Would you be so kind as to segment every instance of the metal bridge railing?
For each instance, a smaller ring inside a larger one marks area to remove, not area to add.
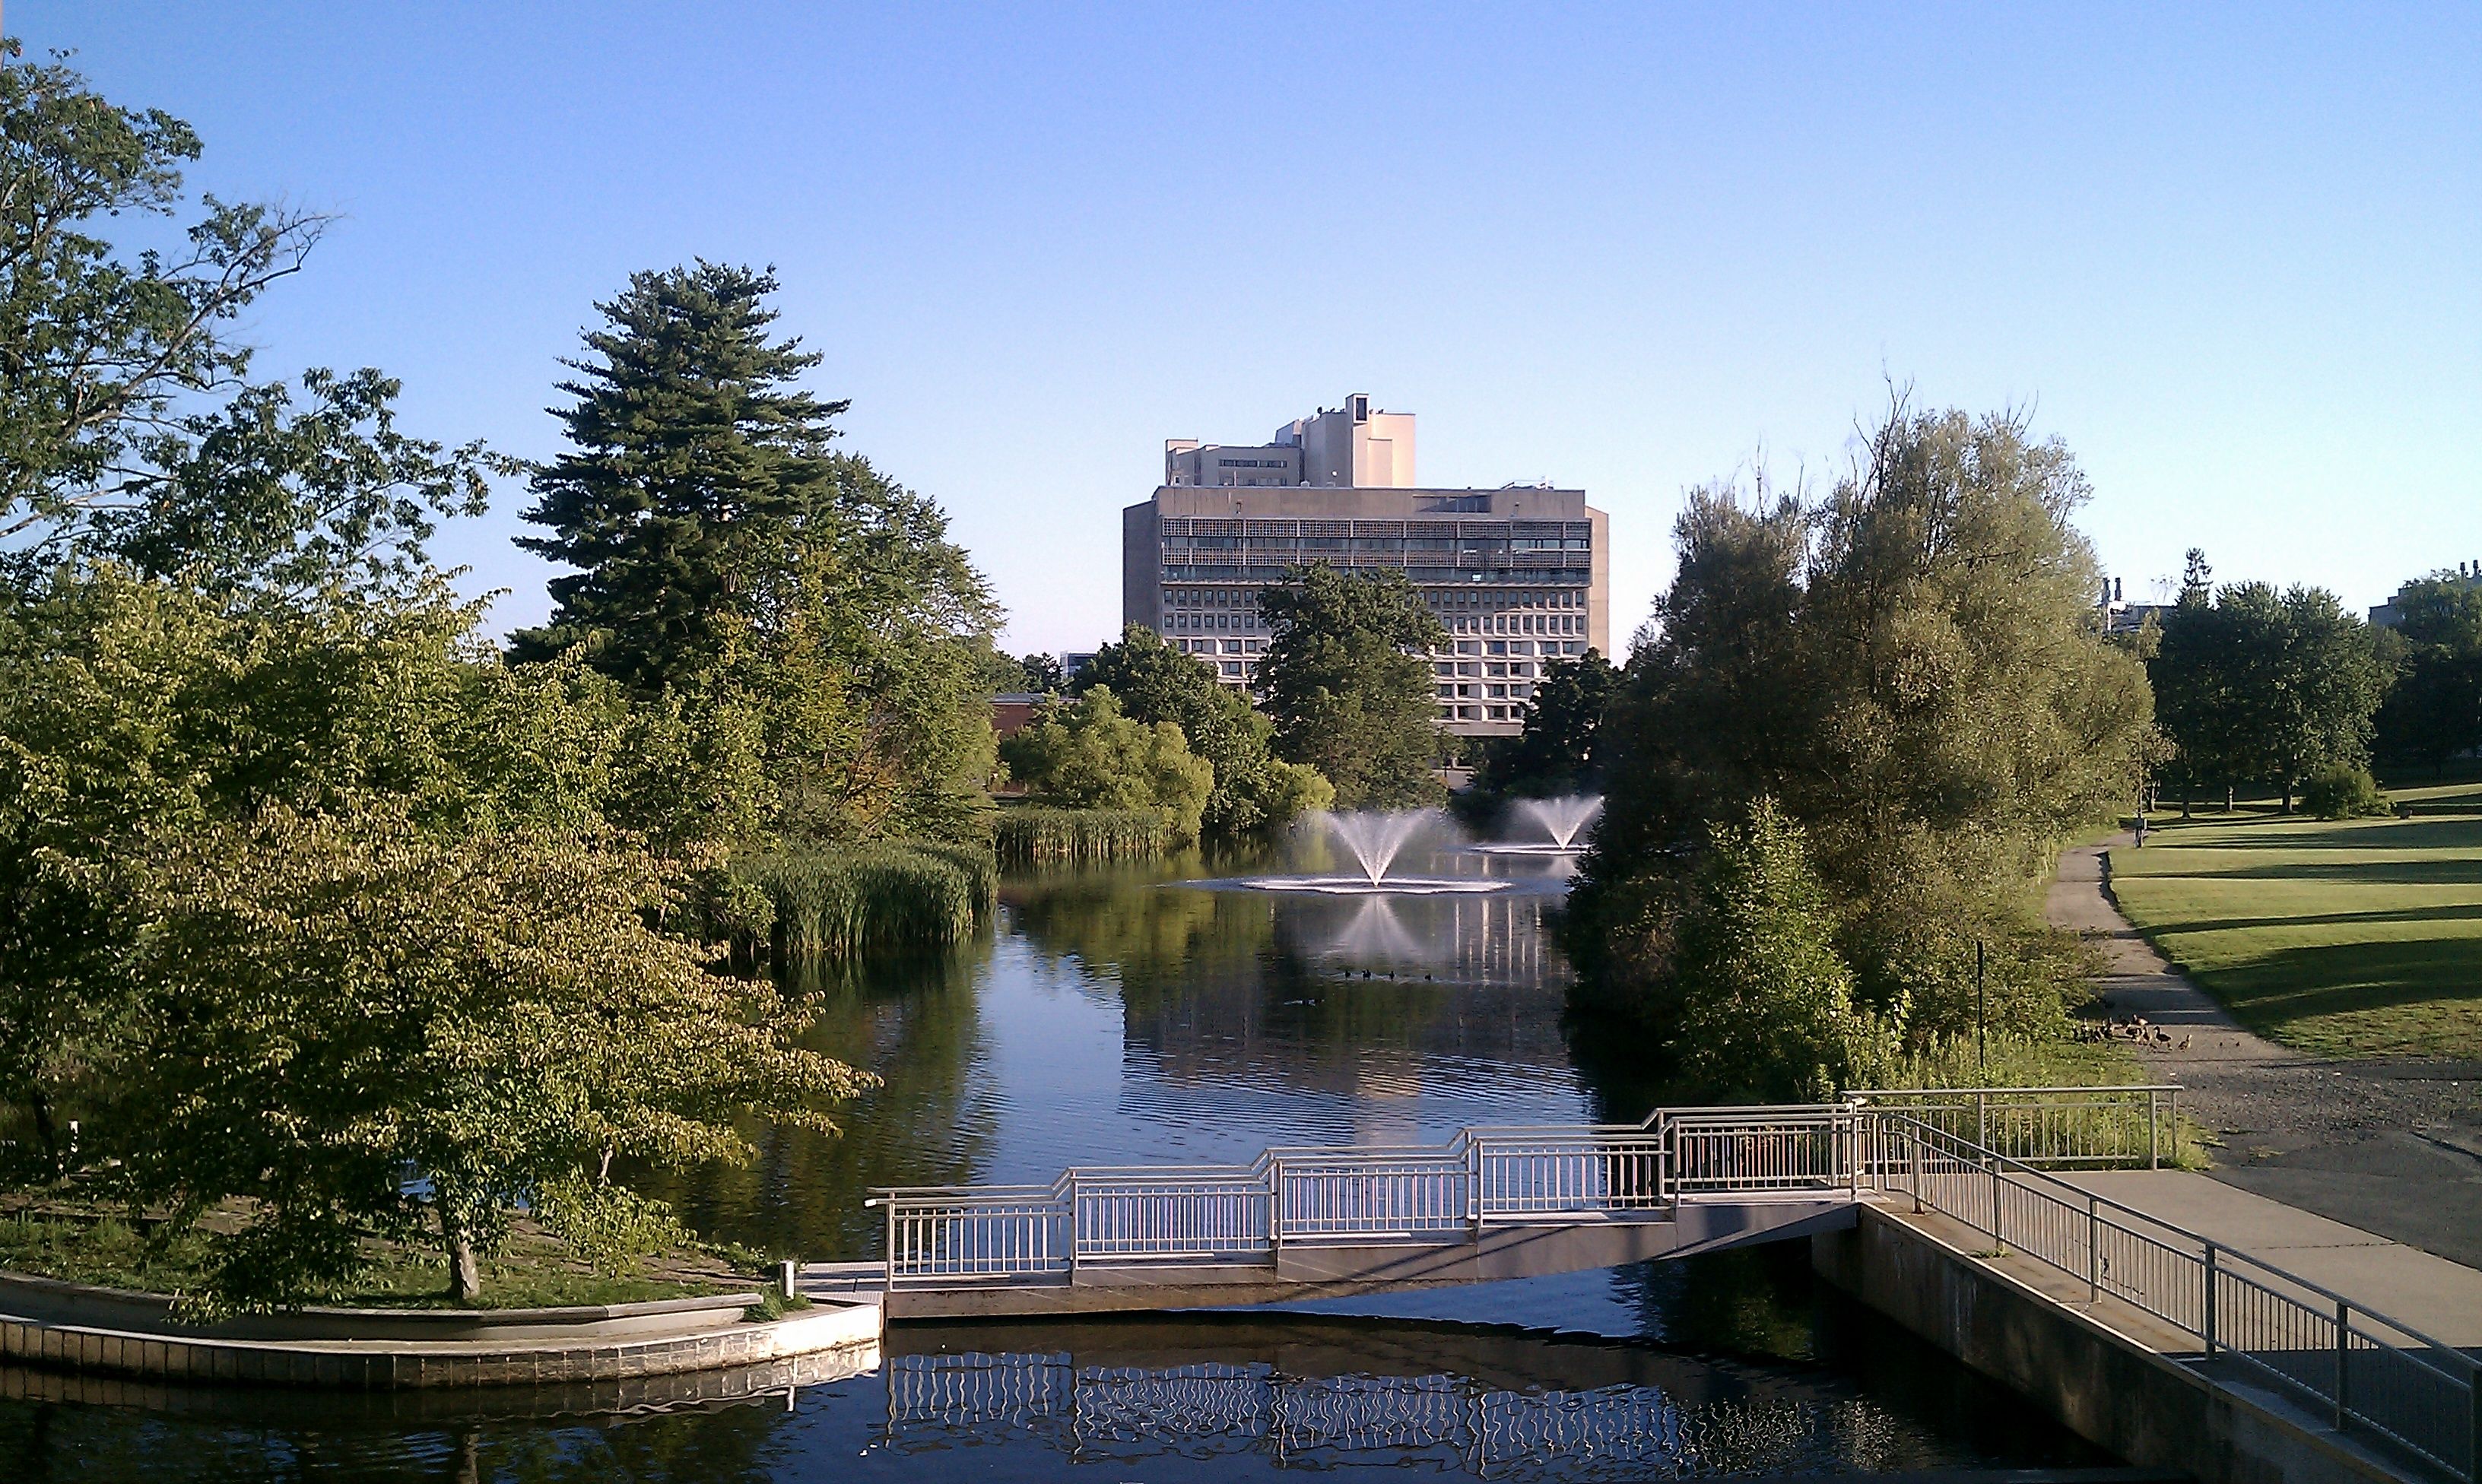
[[[2178,1153],[2181,1088],[2174,1083],[2091,1087],[1944,1088],[1881,1089],[1850,1092],[1846,1096],[1876,1111],[1909,1115],[1985,1149],[2041,1167],[2159,1167]]]
[[[2109,1294],[2197,1339],[2209,1364],[2224,1364],[2309,1402],[2342,1431],[2357,1427],[2384,1437],[2473,1484],[2482,1484],[2482,1361],[2298,1275],[2049,1175],[2029,1161],[1981,1146],[1926,1118],[1882,1106],[1872,1131],[1871,1180],[1880,1189],[1913,1196],[1916,1210],[1934,1210],[2085,1284],[2090,1300]]]
[[[1272,1263],[1284,1245],[1456,1241],[1495,1224],[1644,1216],[1688,1199],[1859,1190],[1866,1113],[1849,1103],[1783,1107],[1664,1109],[1634,1126],[1469,1127],[1442,1145],[1271,1149],[1249,1166],[1072,1167],[1050,1185],[883,1189],[871,1201],[885,1212],[889,1288],[1069,1282],[1080,1267]]]

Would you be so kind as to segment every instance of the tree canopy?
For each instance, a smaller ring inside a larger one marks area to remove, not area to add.
[[[887,478],[861,456],[829,452],[845,402],[824,402],[791,383],[820,358],[773,334],[772,274],[703,262],[632,276],[564,384],[568,452],[535,470],[528,520],[551,532],[519,543],[577,570],[549,584],[558,606],[547,626],[516,635],[511,653],[521,662],[573,651],[643,698],[663,698],[721,741],[746,736],[757,754],[743,770],[764,780],[750,846],[911,836],[958,841],[977,834],[993,753],[988,718],[998,609],[935,503]]]
[[[846,518],[710,630],[720,664],[682,688],[633,692],[568,651],[506,664],[423,550],[435,519],[478,508],[495,459],[399,433],[384,375],[307,373],[300,388],[252,380],[233,318],[309,250],[317,220],[206,199],[179,252],[122,254],[98,230],[115,213],[175,214],[197,138],[175,118],[113,107],[66,68],[15,63],[0,81],[0,1179],[122,1200],[180,1234],[222,1206],[207,1307],[287,1305],[334,1290],[373,1235],[433,1242],[470,1295],[477,1264],[520,1202],[595,1249],[646,1225],[651,1210],[607,1178],[614,1154],[684,1161],[746,1154],[733,1122],[753,1111],[813,1125],[868,1079],[791,1040],[805,1008],[715,972],[680,895],[692,872],[793,806],[761,791],[772,770],[839,790],[838,818],[917,819],[990,758],[987,715],[939,711],[990,604],[930,506],[851,459],[820,458],[817,484]],[[806,632],[841,636],[827,667]]]
[[[2164,732],[2178,749],[2171,770],[2173,783],[2185,791],[2264,785],[2277,789],[2288,813],[2294,794],[2313,772],[2331,764],[2359,768],[2367,763],[2375,715],[2389,678],[2368,627],[2324,589],[2296,586],[2281,592],[2266,584],[2243,582],[2209,592],[2202,586],[2188,586],[2163,624],[2160,644],[2150,665]]]
[[[2392,760],[2439,768],[2450,758],[2482,751],[2482,584],[2444,570],[2407,586],[2396,600],[2400,617],[2393,636],[2401,648],[2395,678],[2375,719],[2376,750]]]
[[[1597,791],[1601,784],[1601,765],[1597,745],[1603,716],[1618,688],[1621,671],[1592,648],[1582,656],[1549,662],[1535,689],[1520,734],[1479,749],[1474,789],[1491,795],[1542,797]]]
[[[1012,775],[1039,794],[1079,807],[1164,810],[1183,840],[1196,840],[1215,782],[1212,766],[1190,749],[1179,726],[1169,720],[1149,723],[1128,716],[1108,686],[1088,687],[1075,700],[1053,704],[1036,721],[1003,742],[1002,755]]]
[[[1432,772],[1441,751],[1429,653],[1447,644],[1447,633],[1403,572],[1386,569],[1347,576],[1325,562],[1289,572],[1286,583],[1261,591],[1258,602],[1274,632],[1257,670],[1257,689],[1275,728],[1276,751],[1287,761],[1315,768],[1332,785],[1338,807],[1395,808],[1438,803],[1446,792]]]
[[[1117,642],[1104,645],[1080,672],[1075,685],[1081,692],[1107,686],[1133,718],[1149,723],[1169,722],[1179,727],[1193,751],[1212,765],[1215,782],[1202,815],[1202,828],[1209,835],[1229,838],[1284,824],[1305,812],[1327,808],[1334,793],[1315,768],[1281,761],[1273,754],[1274,726],[1239,693],[1218,684],[1204,664],[1175,650],[1151,629],[1130,624]]]
[[[1631,656],[1597,739],[1608,801],[1570,912],[1570,937],[1592,995],[1635,1011],[1664,1002],[1680,976],[1681,926],[1694,903],[1697,863],[1765,798],[1798,830],[1832,906],[1836,943],[1863,1007],[1894,1015],[1917,1043],[1971,1023],[1973,944],[2000,948],[1994,1002],[2020,1021],[2055,1022],[2075,966],[2025,905],[2058,841],[2131,798],[2151,733],[2149,691],[2137,661],[2104,642],[2091,596],[2100,582],[2091,551],[2070,519],[2088,488],[2065,446],[2031,438],[2020,417],[1913,412],[1899,404],[1871,436],[1851,473],[1815,503],[1713,485],[1694,492],[1675,530],[1679,570]]]

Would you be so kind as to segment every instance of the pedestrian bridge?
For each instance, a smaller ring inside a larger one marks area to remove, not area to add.
[[[1541,1276],[1701,1253],[1849,1227],[1884,1163],[1884,1105],[1860,1099],[1827,1105],[1662,1108],[1636,1125],[1468,1127],[1441,1145],[1272,1148],[1251,1164],[1070,1168],[1050,1185],[889,1188],[872,1200],[885,1214],[885,1262],[805,1265],[801,1285],[811,1293],[880,1293],[889,1319],[1045,1315],[1254,1304]],[[2057,1147],[2063,1111],[2095,1128],[2094,1111],[1981,1093],[1978,1108],[1951,1101],[1941,1112],[1999,1146],[2032,1135]],[[2112,1109],[2113,1160],[2130,1148],[2127,1130],[2146,1122],[2135,1148],[2158,1142],[2162,1110],[2152,1099],[2145,1107]]]

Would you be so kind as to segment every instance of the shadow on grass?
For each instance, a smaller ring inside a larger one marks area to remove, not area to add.
[[[2433,1053],[2455,1054],[2452,1038],[2472,1039],[2482,1015],[2482,939],[2467,937],[2348,943],[2285,949],[2248,964],[2190,973],[2253,1029],[2296,1041],[2311,1020],[2372,1011],[2414,1011],[2422,1026],[2408,1028],[2407,1038],[2431,1042]]]
[[[2154,930],[2165,935],[2175,935],[2256,929],[2408,923],[2443,923],[2459,921],[2482,921],[2482,903],[2462,903],[2391,910],[2267,917],[2179,920],[2164,920]],[[2152,879],[2182,879],[2176,876]]]
[[[2226,870],[2190,868],[2159,872],[2126,872],[2126,879],[2155,881],[2194,880],[2204,882],[2257,881],[2331,882],[2345,885],[2482,885],[2482,853],[2474,856],[2421,860],[2358,861],[2346,858],[2331,862],[2246,865]]]
[[[2470,849],[2482,846],[2482,819],[2444,816],[2380,821],[2320,823],[2297,816],[2286,819],[2201,820],[2188,824],[2173,824],[2152,829],[2149,836],[2164,846],[2189,849],[2232,850],[2371,850]],[[2189,838],[2208,828],[2236,830],[2232,838],[2208,842]]]

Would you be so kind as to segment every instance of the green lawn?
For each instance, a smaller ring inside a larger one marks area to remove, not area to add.
[[[2152,943],[2225,1002],[2252,1028],[2304,1050],[2325,1054],[2482,1056],[2482,815],[2476,788],[2469,785],[2407,789],[2393,796],[2420,812],[2408,819],[2337,821],[2261,816],[2163,820],[2143,850],[2119,846],[2111,854],[2114,890],[2124,910]]]

